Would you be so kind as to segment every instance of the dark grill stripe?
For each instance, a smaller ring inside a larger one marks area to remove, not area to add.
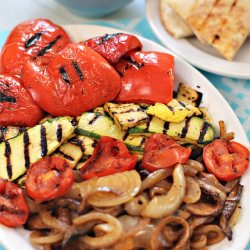
[[[40,38],[42,34],[42,32],[38,32],[25,42],[25,48],[28,48],[34,45]]]
[[[10,180],[12,177],[12,168],[10,156],[11,156],[11,149],[8,141],[6,141],[5,144],[5,155],[7,163],[7,173]]]
[[[77,62],[72,62],[73,66],[76,71],[76,72],[82,82],[84,79],[84,77],[82,72]]]
[[[60,73],[64,81],[68,84],[70,84],[70,81],[69,76],[64,67],[60,67],[59,70]]]
[[[85,150],[85,148],[83,144],[83,141],[77,138],[72,138],[72,140],[70,140],[71,143],[78,146],[79,148],[80,146],[81,151],[84,152]]]
[[[174,108],[172,106],[166,105],[167,106],[169,110],[173,112],[174,110]]]
[[[74,158],[71,156],[67,154],[66,154],[60,150],[58,148],[58,151],[56,151],[66,159],[72,161],[74,161]]]
[[[101,41],[97,43],[99,44],[97,45],[100,45],[105,42],[112,38],[121,34],[123,33],[115,33],[113,34],[105,34],[105,35],[101,37]]]
[[[7,127],[0,127],[1,136],[0,140],[3,141],[5,140],[6,133],[7,131]]]
[[[40,51],[39,52],[35,58],[33,59],[35,59],[40,56],[43,56],[48,50],[52,48],[55,43],[63,36],[59,35],[57,37],[47,45]]]
[[[61,142],[62,138],[62,128],[61,124],[58,124],[56,134],[58,143],[59,142]]]
[[[141,140],[139,147],[140,146],[141,148],[144,144],[146,140],[146,138],[144,136]]]
[[[185,103],[184,103],[180,101],[177,102],[182,106],[186,108],[186,107]]]
[[[185,138],[186,135],[188,131],[189,125],[189,123],[191,119],[191,117],[187,117],[189,118],[186,118],[184,127],[183,128],[181,133],[180,138]]]
[[[3,93],[0,93],[0,102],[5,102],[16,103],[16,98],[12,96],[8,96]]]
[[[197,142],[199,143],[197,144],[202,144],[204,142],[204,138],[207,131],[210,126],[211,125],[207,122],[204,122],[202,129],[201,129],[199,137]]]
[[[42,125],[41,126],[40,134],[41,138],[41,156],[43,157],[47,155],[47,144],[46,131],[46,127]]]
[[[163,127],[164,127],[163,131],[164,135],[165,133],[166,135],[169,128],[169,122],[165,121]]]
[[[146,128],[143,130],[146,132],[150,131],[149,130],[150,123],[152,120],[153,119],[152,116],[149,116],[149,119],[147,123],[146,124]]]
[[[24,144],[24,152],[25,164],[25,168],[28,169],[30,165],[29,149],[29,137],[28,132],[24,132],[23,140]]]
[[[89,125],[93,124],[93,123],[102,115],[99,114],[95,115],[93,119],[89,121]]]

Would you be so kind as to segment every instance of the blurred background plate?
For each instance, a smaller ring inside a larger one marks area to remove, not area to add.
[[[222,58],[214,49],[207,45],[203,44],[193,37],[186,39],[176,39],[169,35],[165,29],[161,21],[160,14],[160,0],[147,0],[146,5],[146,13],[148,21],[155,34],[158,38],[165,46],[173,51],[187,61],[199,68],[205,70],[209,72],[214,73],[225,76],[241,78],[242,79],[250,79],[250,38],[246,41],[240,49],[233,61],[228,61]]]

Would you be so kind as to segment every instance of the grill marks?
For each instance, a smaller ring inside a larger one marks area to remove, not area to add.
[[[59,71],[62,77],[65,82],[65,83],[69,85],[71,83],[70,80],[69,74],[67,72],[65,68],[66,67],[61,66],[59,69]],[[82,82],[84,80],[84,76],[80,68],[79,64],[75,61],[73,61],[72,64],[74,69],[79,77],[79,78]]]
[[[56,42],[63,36],[59,35],[57,37],[47,45],[41,50],[39,51],[37,55],[34,59],[36,59],[36,58],[44,55],[47,51],[51,49]]]
[[[200,132],[199,138],[197,142],[201,144],[202,142],[203,144],[204,138],[204,137],[208,129],[211,125],[207,122],[204,122],[203,126]]]
[[[10,145],[8,141],[6,141],[5,144],[5,154],[4,154],[6,158],[7,164],[7,173],[10,180],[12,177],[12,166],[10,157],[11,155],[11,149]]]
[[[28,132],[24,132],[23,140],[24,144],[24,152],[25,164],[25,168],[28,169],[30,165],[30,161],[29,150],[29,137]]]
[[[25,42],[25,48],[28,48],[34,45],[40,38],[42,34],[42,32],[38,32]]]
[[[5,102],[16,103],[16,101],[15,97],[11,96],[8,96],[3,93],[0,93],[0,102]]]
[[[58,153],[61,155],[63,155],[61,156],[68,160],[70,161],[74,161],[74,158],[71,156],[58,149],[57,152]]]
[[[100,114],[96,114],[93,119],[89,121],[89,125],[94,124],[97,119],[102,115]]]
[[[101,38],[100,42],[98,42],[98,45],[100,45],[112,38],[113,38],[120,35],[121,34],[123,33],[115,33],[113,34],[106,34],[103,36]]]
[[[83,73],[82,72],[77,62],[73,61],[75,62],[72,62],[74,68],[81,81],[85,80],[84,79]]]
[[[61,124],[58,124],[56,134],[58,143],[59,142],[61,142],[62,138],[62,128]]]
[[[40,134],[41,138],[41,156],[44,157],[47,155],[47,144],[46,131],[46,127],[42,125],[41,126]]]
[[[69,85],[70,83],[70,81],[69,76],[64,67],[60,67],[59,70],[60,73],[65,83]]]
[[[181,133],[180,138],[185,138],[187,134],[189,128],[189,124],[191,119],[191,117],[187,117],[189,118],[186,118],[184,127],[183,128]]]

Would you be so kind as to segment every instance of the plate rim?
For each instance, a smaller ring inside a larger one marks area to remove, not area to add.
[[[107,32],[117,33],[118,32],[124,32],[136,35],[140,39],[142,39],[142,43],[146,42],[153,44],[158,48],[162,51],[169,53],[173,55],[183,64],[190,70],[191,70],[196,74],[208,85],[211,90],[211,92],[215,93],[220,96],[221,101],[223,102],[223,106],[227,106],[228,110],[231,111],[229,115],[233,115],[235,121],[237,125],[241,129],[238,132],[242,138],[244,142],[243,143],[248,147],[250,146],[245,132],[238,118],[233,110],[229,104],[223,96],[209,80],[205,76],[189,63],[173,52],[164,47],[158,43],[152,40],[143,37],[143,36],[127,31],[114,28],[108,27],[104,25],[80,24],[72,24],[68,25],[62,25],[62,27],[66,29],[72,27],[82,29],[80,28],[86,27],[84,28],[100,29],[100,28],[105,30],[104,33]],[[0,226],[0,235],[0,239],[5,246],[9,250],[16,250],[13,246],[20,246],[21,240],[22,239],[20,235],[13,231],[13,229],[4,227],[5,226]],[[15,233],[15,237],[17,237],[17,244],[13,244],[13,242],[7,242],[8,244],[4,243],[6,239],[4,238],[9,234],[13,234],[11,233]],[[245,237],[240,243],[242,247],[246,247],[248,243],[249,238]],[[30,250],[34,249],[31,244],[27,244],[27,241],[24,241],[25,246],[27,245],[26,250],[31,249]],[[249,170],[247,176],[250,180],[250,172]],[[3,236],[1,233],[2,232],[6,233]],[[208,249],[213,250],[213,246]],[[244,248],[239,248],[236,250],[241,250]],[[18,228],[17,231],[20,231],[20,228]],[[249,231],[250,233],[250,228]]]
[[[165,29],[161,22],[159,13],[155,15],[156,9],[159,8],[160,0],[146,0],[145,7],[146,17],[149,24],[153,32],[160,41],[165,46],[190,63],[194,66],[208,72],[223,76],[249,80],[250,78],[250,73],[249,69],[250,67],[250,63],[246,63],[234,61],[228,61],[222,58],[217,57],[203,51],[193,45],[194,44],[188,43],[188,39],[175,39],[170,36]],[[188,48],[192,52],[186,55],[181,53],[181,49],[182,50],[188,51]],[[207,59],[205,61],[194,59],[198,57]],[[216,67],[210,66],[216,64]],[[195,53],[195,57],[191,56]],[[212,61],[214,63],[207,63]]]

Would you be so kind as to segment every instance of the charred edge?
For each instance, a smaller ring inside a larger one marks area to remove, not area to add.
[[[201,103],[203,95],[201,92],[196,91],[198,95],[197,99],[194,101],[197,107],[199,107]]]
[[[100,42],[98,42],[98,45],[100,45],[105,42],[112,38],[113,38],[123,33],[114,33],[112,34],[106,34],[103,36],[101,38]]]
[[[186,135],[188,131],[189,125],[189,123],[191,119],[191,117],[187,117],[189,118],[186,118],[184,127],[183,128],[181,133],[180,138],[185,138]]]
[[[42,125],[41,126],[40,134],[41,138],[41,156],[43,157],[47,155],[47,144],[46,131],[46,127]]]
[[[186,108],[186,104],[181,101],[178,101],[178,102],[182,107]]]
[[[73,138],[70,140],[70,144],[71,143],[77,146],[81,149],[82,152],[85,152],[85,148],[83,144],[83,141],[77,138]]]
[[[89,121],[89,125],[93,124],[101,115],[99,114],[97,114],[93,119]]]
[[[85,80],[84,79],[83,73],[82,72],[77,62],[72,62],[74,68],[81,81]]]
[[[57,151],[60,155],[64,156],[62,157],[70,161],[74,161],[74,158],[71,156],[67,154],[65,154],[65,153],[58,149]]]
[[[42,34],[42,32],[38,32],[25,42],[25,48],[28,48],[34,45],[40,38]]]
[[[5,102],[16,103],[16,101],[15,97],[11,96],[8,96],[3,93],[0,93],[0,102]]]
[[[71,121],[72,126],[75,126],[73,127],[77,126],[78,122],[79,121],[75,118],[74,117]]]
[[[33,59],[37,59],[36,58],[44,55],[48,50],[52,48],[55,43],[63,36],[59,35],[54,39],[54,40],[47,45],[40,51],[39,52],[35,58]]]
[[[143,63],[139,63],[135,61],[130,58],[129,58],[124,59],[128,62],[125,67],[124,70],[125,71],[129,69],[130,67],[130,65],[134,67],[139,70],[140,69],[145,65]]]
[[[149,116],[149,119],[147,123],[146,124],[145,132],[148,132],[149,130],[150,123],[152,119],[152,116]]]
[[[59,142],[61,142],[62,138],[62,128],[61,124],[58,124],[56,132],[57,140]]]
[[[10,180],[12,177],[12,168],[10,156],[11,156],[11,150],[10,145],[8,141],[6,141],[5,144],[5,155],[7,162],[7,173]]]
[[[28,132],[24,132],[23,140],[24,144],[24,152],[25,164],[25,168],[28,169],[30,165],[29,149],[29,137]]]
[[[60,73],[64,81],[69,85],[70,83],[69,76],[64,67],[60,67],[59,70]]]
[[[207,131],[210,126],[210,124],[208,122],[204,122],[202,129],[201,129],[199,137],[197,142],[198,144],[202,144],[204,142],[204,138]]]

